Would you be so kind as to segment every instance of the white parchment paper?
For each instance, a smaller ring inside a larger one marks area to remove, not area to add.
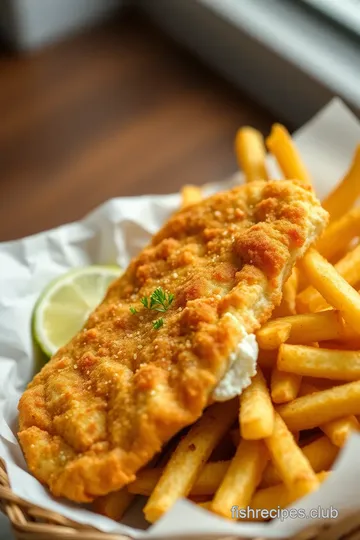
[[[297,519],[277,520],[264,524],[246,523],[242,524],[219,518],[185,501],[179,501],[171,511],[153,526],[147,529],[139,508],[132,509],[122,525],[97,515],[78,505],[55,499],[29,474],[16,438],[18,399],[36,369],[36,355],[33,350],[30,323],[34,304],[44,287],[50,280],[72,268],[93,263],[117,263],[124,267],[179,205],[180,197],[175,195],[112,199],[79,222],[63,226],[31,237],[0,245],[0,455],[6,462],[12,488],[17,495],[34,504],[60,513],[76,522],[90,524],[104,531],[128,534],[133,537],[164,538],[184,536],[194,538],[200,536],[231,536],[279,538],[290,536],[305,528],[315,524],[315,520]],[[338,182],[349,166],[355,147],[360,141],[360,123],[339,100],[334,100],[296,134],[296,140],[304,160],[312,173],[318,196],[323,197]],[[343,450],[336,464],[335,471],[319,490],[297,503],[296,507],[308,510],[321,506],[325,508],[332,506],[343,515],[360,509],[360,436],[354,435]],[[241,173],[229,180],[206,188],[208,193],[229,187],[242,181]],[[271,165],[277,177],[276,167],[272,161]]]

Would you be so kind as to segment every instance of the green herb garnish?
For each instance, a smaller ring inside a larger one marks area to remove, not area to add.
[[[154,321],[153,322],[153,328],[157,330],[161,328],[163,326],[164,322],[163,318],[160,318]]]
[[[147,309],[159,312],[166,312],[171,305],[174,299],[174,294],[165,292],[160,286],[148,297],[144,297],[140,300],[142,305]],[[164,319],[162,318],[153,321],[153,328],[157,330],[161,328],[164,324]],[[132,305],[129,309],[132,314],[137,314],[138,312]]]
[[[165,312],[168,310],[174,299],[174,294],[165,292],[160,286],[148,297],[142,297],[141,302],[145,308],[156,311],[161,312]]]

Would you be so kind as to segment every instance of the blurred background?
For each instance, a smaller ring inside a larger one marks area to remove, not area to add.
[[[77,219],[110,197],[176,191],[185,183],[201,184],[222,179],[237,170],[232,141],[239,125],[251,124],[266,134],[274,120],[284,122],[292,130],[304,123],[335,95],[339,95],[356,111],[360,111],[360,0],[175,0],[0,0],[0,241],[15,239]]]

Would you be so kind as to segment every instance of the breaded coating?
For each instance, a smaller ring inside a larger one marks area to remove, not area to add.
[[[258,181],[213,196],[175,214],[154,237],[151,243],[132,261],[124,274],[111,285],[104,301],[90,316],[83,329],[67,345],[60,349],[29,385],[19,403],[20,432],[19,437],[30,471],[57,496],[63,496],[74,501],[85,502],[118,489],[134,480],[137,470],[148,462],[174,434],[200,417],[215,387],[228,368],[228,359],[246,332],[253,333],[269,318],[274,307],[280,303],[283,284],[289,276],[294,263],[317,238],[327,223],[327,215],[313,194],[291,181],[268,182]],[[140,301],[145,296],[149,297],[157,287],[174,294],[174,300],[166,312],[160,313],[145,308]],[[161,315],[164,324],[156,330],[152,324]]]

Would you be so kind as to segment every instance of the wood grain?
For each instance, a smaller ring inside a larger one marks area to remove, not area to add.
[[[199,184],[223,178],[237,170],[232,141],[239,125],[250,124],[266,133],[274,119],[270,114],[220,79],[163,35],[147,21],[133,15],[127,15],[58,44],[28,55],[17,56],[4,53],[0,54],[0,240],[14,239],[78,219],[99,204],[114,196],[172,192],[185,183]]]

